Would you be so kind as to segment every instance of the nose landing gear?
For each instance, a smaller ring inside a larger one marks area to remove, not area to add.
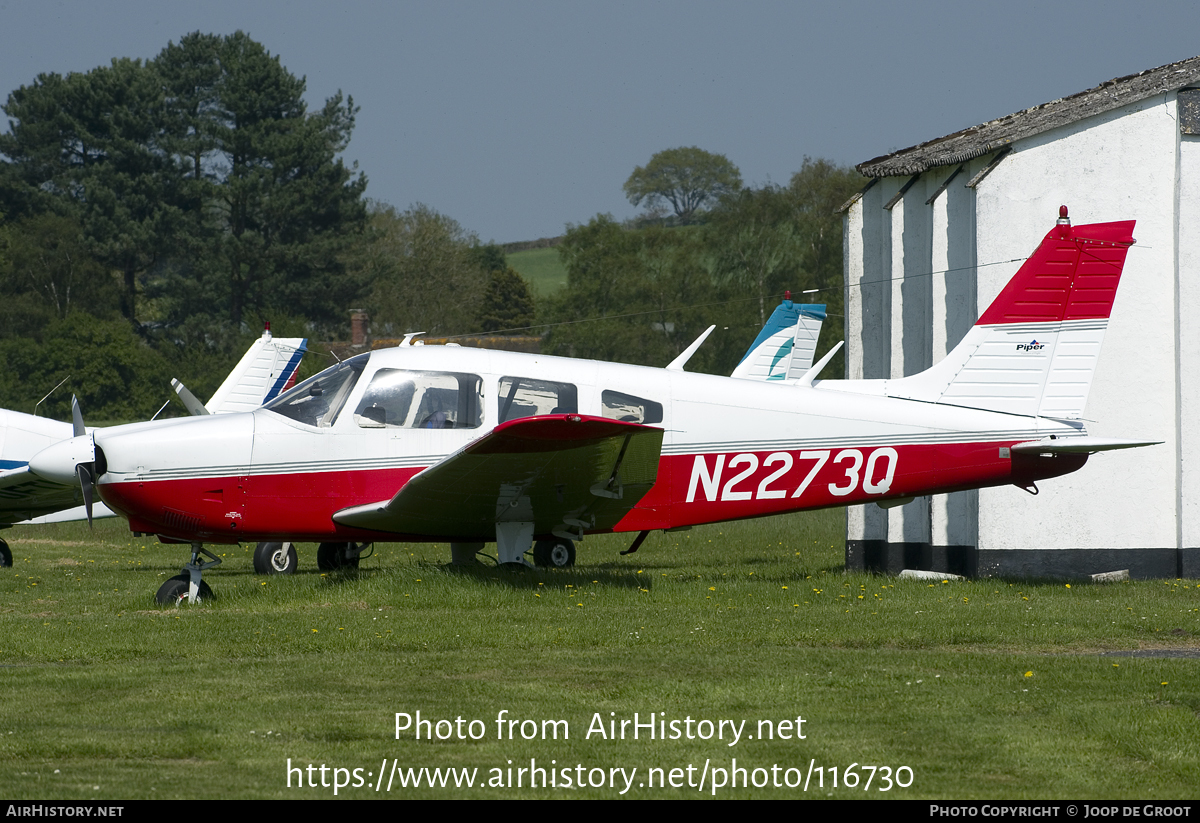
[[[179,605],[186,598],[190,604],[215,599],[212,589],[200,579],[202,571],[219,565],[222,561],[199,543],[193,543],[191,561],[182,568],[184,573],[171,578],[162,585],[156,594],[156,602],[161,605]],[[207,556],[211,560],[200,562],[200,554]]]

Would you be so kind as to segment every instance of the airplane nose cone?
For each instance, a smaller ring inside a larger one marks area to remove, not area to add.
[[[92,434],[84,434],[52,445],[39,452],[30,459],[29,468],[32,473],[43,479],[66,485],[76,484],[76,466],[81,463],[92,463],[95,459],[95,449]]]

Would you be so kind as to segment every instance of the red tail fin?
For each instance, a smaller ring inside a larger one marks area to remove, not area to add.
[[[1094,319],[1107,319],[1110,314],[1128,249],[1134,242],[1132,235],[1135,220],[1072,227],[1066,219],[1064,206],[1059,224],[1047,234],[1041,243],[975,324],[988,325]]]

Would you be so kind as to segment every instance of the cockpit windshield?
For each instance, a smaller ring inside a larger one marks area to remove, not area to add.
[[[332,426],[367,364],[370,353],[363,353],[325,370],[291,389],[263,407],[267,409],[304,424],[317,427],[327,427]]]

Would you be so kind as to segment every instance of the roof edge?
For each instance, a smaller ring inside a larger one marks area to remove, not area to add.
[[[1097,86],[1067,97],[1061,98],[866,161],[855,166],[862,175],[873,178],[917,174],[935,167],[960,163],[982,156],[1019,140],[1128,105],[1162,93],[1177,90],[1200,80],[1200,56],[1106,81]]]

